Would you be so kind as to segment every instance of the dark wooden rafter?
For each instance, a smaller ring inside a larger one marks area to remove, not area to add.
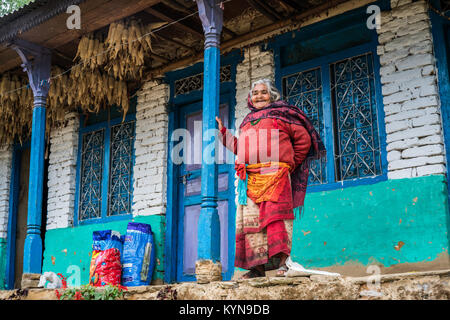
[[[292,9],[298,12],[304,10],[308,5],[309,4],[300,3],[294,0],[278,0],[288,6]]]
[[[275,10],[265,3],[259,0],[247,0],[247,1],[250,5],[269,19],[273,22],[275,22],[281,20],[282,18]]]
[[[179,2],[175,0],[165,0],[161,2],[165,4],[168,3],[170,3],[176,7],[174,8],[180,8],[177,10],[180,10],[186,14],[187,13],[191,13],[193,12],[192,9]],[[227,34],[232,37],[236,37],[237,35],[236,33],[229,29],[224,26],[223,25],[222,29],[225,34]]]
[[[203,38],[203,32],[200,28],[196,28],[193,26],[188,25],[185,21],[181,21],[174,24],[174,27],[181,29],[194,35],[198,37]],[[180,18],[175,18],[175,17],[154,8],[150,7],[150,8],[145,9],[146,12],[158,18],[159,19],[166,21],[170,23],[175,21],[179,19]],[[231,36],[236,38],[237,34],[227,28],[223,28],[223,32]]]
[[[196,50],[193,48],[189,46],[188,46],[181,42],[174,39],[169,38],[162,35],[158,33],[155,33],[155,36],[167,42],[174,44],[183,48],[186,49],[192,53],[196,53]]]
[[[237,34],[231,30],[224,26],[223,25],[222,30],[223,32],[229,35],[234,38],[235,36],[236,38]]]
[[[152,54],[151,52],[150,57],[157,61],[164,63],[166,63],[166,64],[170,62],[170,60],[157,54],[153,53]]]
[[[63,14],[57,15],[47,20],[41,24],[20,35],[20,38],[35,43],[39,44],[50,49],[54,49],[75,40],[79,38],[84,34],[94,31],[106,26],[115,21],[129,16],[143,10],[160,2],[160,0],[143,0],[136,2],[130,2],[125,8],[123,5],[123,0],[92,0],[82,2],[80,5],[81,12],[84,13],[82,17],[83,31],[77,30],[69,30],[61,27],[66,25],[67,14]],[[4,51],[0,51],[0,73],[11,69],[20,64],[20,60],[16,54],[8,49]],[[104,14],[100,19],[97,10],[101,10]]]
[[[144,10],[147,12],[157,18],[165,21],[169,23],[175,22],[177,19],[169,16],[168,15],[157,10],[151,7],[148,8]],[[202,38],[204,33],[200,30],[187,25],[185,22],[181,21],[176,23],[174,25],[174,26],[185,31],[190,33],[198,37]]]
[[[238,48],[243,43],[250,41],[255,38],[269,34],[277,30],[281,30],[286,27],[293,24],[297,24],[304,19],[310,16],[314,16],[348,1],[349,0],[330,0],[325,3],[314,7],[278,22],[270,24],[244,34],[240,35],[236,38],[228,40],[222,43],[220,49],[223,54],[235,48]],[[164,75],[165,73],[199,61],[203,58],[203,53],[198,53],[193,55],[192,55],[151,70],[146,75],[145,80],[147,80]]]
[[[184,13],[184,14],[188,14],[192,13],[192,10],[183,4],[175,0],[161,0],[161,4],[162,3],[167,6],[173,8],[173,9]],[[194,1],[193,2],[194,4]]]

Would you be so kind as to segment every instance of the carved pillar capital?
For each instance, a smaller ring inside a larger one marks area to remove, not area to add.
[[[44,47],[19,39],[14,39],[9,45],[20,57],[23,63],[22,64],[23,71],[27,73],[29,80],[30,86],[35,97],[45,97],[46,99],[50,86],[48,79],[50,78],[51,60],[51,51]],[[31,62],[30,56],[34,58]]]
[[[199,16],[201,20],[205,36],[205,49],[212,47],[220,47],[220,36],[222,31],[223,21],[223,11],[219,5],[221,1],[215,0],[196,0],[198,6],[199,12]]]

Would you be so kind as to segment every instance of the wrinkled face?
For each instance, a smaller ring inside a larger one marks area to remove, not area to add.
[[[271,102],[270,99],[270,94],[265,84],[257,84],[253,89],[251,95],[251,100],[255,108],[260,109],[266,106]]]

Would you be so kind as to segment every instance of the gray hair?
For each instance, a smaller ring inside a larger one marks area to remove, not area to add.
[[[281,95],[277,88],[275,87],[270,79],[262,79],[255,81],[252,85],[249,93],[251,98],[252,95],[252,92],[255,86],[259,84],[262,84],[266,86],[268,91],[269,91],[271,102],[274,102],[280,100],[281,96]]]

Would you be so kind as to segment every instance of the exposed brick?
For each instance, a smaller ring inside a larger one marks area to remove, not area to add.
[[[9,213],[9,188],[11,176],[12,162],[12,158],[13,152],[12,146],[8,145],[2,145],[0,153],[0,186],[5,186],[0,189],[0,198],[3,205],[0,206],[0,240],[7,238],[8,223]]]
[[[65,127],[52,130],[50,136],[50,146],[48,176],[47,184],[48,188],[47,204],[48,208],[47,217],[47,230],[61,228],[69,227],[73,225],[73,220],[75,201],[76,177],[76,172],[79,130],[79,116],[75,113],[69,113],[65,115],[67,120]]]
[[[426,1],[391,0],[392,9],[381,14],[382,21],[381,28],[376,30],[379,35],[379,45],[376,49],[380,56],[380,74],[385,116],[386,137],[388,156],[388,179],[408,178],[423,175],[427,172],[443,172],[441,167],[435,166],[445,164],[445,151],[443,147],[442,128],[436,74],[436,70],[429,16]]]
[[[167,104],[169,93],[169,87],[165,84],[161,84],[155,81],[150,81],[144,85],[142,90],[138,94],[138,103],[136,109],[136,129],[135,158],[132,211],[134,216],[157,214],[165,214],[166,202],[166,198],[167,174],[165,170],[158,172],[158,168],[166,166],[167,160],[168,138],[168,121]]]

